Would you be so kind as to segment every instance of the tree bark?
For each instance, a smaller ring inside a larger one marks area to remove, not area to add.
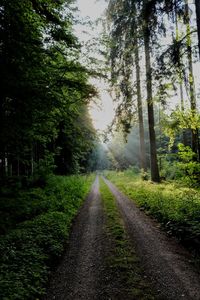
[[[190,99],[190,104],[192,112],[193,113],[195,114],[196,110],[196,99],[195,88],[193,71],[192,52],[191,33],[190,20],[189,11],[188,0],[185,0],[185,11],[187,23],[186,25],[187,41],[187,51],[188,61],[189,75],[189,79]],[[195,131],[193,128],[192,133],[192,151],[198,155],[198,132],[197,128]]]
[[[181,57],[179,57],[179,66],[178,75],[179,79],[180,97],[180,107],[182,112],[184,112],[185,108],[184,98],[183,89],[183,77],[181,67]],[[176,41],[178,42],[180,40],[179,33],[178,18],[177,7],[176,0],[175,1],[175,16],[176,34]],[[182,132],[182,141],[185,147],[186,145],[187,147],[187,141],[185,129],[183,129]]]
[[[198,41],[199,55],[199,59],[200,57],[200,0],[195,0],[196,12],[197,29],[198,37]]]
[[[140,167],[145,171],[147,170],[146,161],[145,151],[144,132],[143,112],[142,103],[141,90],[140,71],[139,57],[138,40],[137,36],[135,36],[134,44],[135,48],[135,59],[136,73],[136,77],[137,95],[137,101],[138,111],[139,127],[140,145]]]
[[[146,71],[146,78],[147,98],[148,119],[149,130],[150,146],[150,159],[151,173],[151,177],[152,181],[156,182],[160,182],[160,179],[158,165],[157,157],[156,142],[154,123],[154,110],[153,106],[152,85],[152,72],[151,68],[150,49],[150,31],[148,27],[148,23],[146,20],[146,25],[144,29],[144,43],[145,51]]]

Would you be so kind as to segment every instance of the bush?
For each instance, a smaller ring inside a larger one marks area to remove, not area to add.
[[[166,229],[169,233],[177,236],[181,240],[189,246],[196,250],[199,255],[200,235],[200,218],[199,214],[200,208],[200,190],[186,187],[178,182],[171,183],[167,182],[160,184],[153,184],[146,181],[142,181],[139,177],[133,176],[128,176],[121,171],[120,176],[114,172],[108,172],[107,176],[118,188],[134,201],[147,212],[154,216]]]
[[[0,259],[1,265],[0,269],[1,273],[0,286],[1,293],[0,298],[4,300],[31,299],[36,299],[45,293],[45,284],[47,281],[49,273],[52,267],[63,252],[65,243],[69,233],[71,222],[75,215],[90,187],[93,177],[83,177],[79,176],[63,177],[59,177],[53,176],[48,182],[46,188],[43,190],[39,188],[26,192],[21,191],[18,197],[19,203],[11,198],[6,208],[12,208],[12,216],[8,220],[12,222],[12,226],[16,227],[1,239],[0,248],[2,255]]]
[[[196,185],[198,186],[200,182],[200,163],[196,161],[196,155],[189,146],[184,146],[183,144],[179,144],[178,146],[179,150],[178,154],[180,159],[180,161],[178,164],[179,168],[183,171],[184,177],[185,180],[192,185]]]
[[[141,169],[141,176],[142,180],[148,180],[149,179],[149,175],[148,175],[147,171],[146,171],[143,169]]]

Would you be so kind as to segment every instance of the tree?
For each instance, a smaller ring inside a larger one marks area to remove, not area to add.
[[[190,23],[189,8],[188,4],[188,0],[185,0],[185,14],[186,24],[187,44],[187,51],[188,63],[189,75],[189,79],[190,99],[190,104],[192,113],[195,114],[196,112],[196,101],[195,88],[194,81],[193,68],[192,51],[191,34]],[[198,147],[198,130],[192,130],[192,148],[193,152],[197,154],[199,150]],[[200,155],[199,153],[198,156]]]
[[[95,88],[88,84],[89,72],[79,63],[80,47],[76,37],[72,32],[72,16],[70,6],[71,1],[57,1],[49,0],[44,3],[38,0],[32,0],[13,2],[1,0],[0,7],[0,61],[1,67],[0,78],[2,85],[0,100],[0,122],[1,127],[0,142],[1,176],[9,175],[26,176],[34,175],[36,171],[46,164],[51,157],[56,157],[57,164],[59,154],[62,158],[67,155],[64,149],[68,148],[73,155],[73,164],[69,157],[68,165],[77,164],[79,170],[84,159],[93,146],[94,129],[92,128],[91,121],[87,116],[87,105],[89,101],[96,93]],[[64,135],[69,136],[69,132],[78,133],[76,143],[70,143],[70,139],[65,139],[65,144],[60,137]],[[84,131],[91,137],[91,142],[86,144]],[[78,126],[77,121],[81,119],[82,129]],[[69,166],[69,173],[77,168]]]
[[[148,2],[144,0],[143,5],[144,27],[143,26],[144,42],[145,53],[146,73],[146,81],[147,97],[148,119],[149,126],[150,146],[150,155],[151,173],[151,177],[153,181],[158,182],[160,181],[157,158],[156,141],[154,123],[154,110],[153,105],[152,84],[152,71],[151,67],[150,48],[150,30],[149,26],[151,14],[151,12],[149,12]]]
[[[139,127],[140,145],[140,165],[143,170],[146,171],[147,168],[146,163],[145,150],[144,133],[144,129],[143,114],[141,90],[140,75],[140,70],[139,53],[138,40],[137,33],[136,33],[134,38],[135,50],[135,57],[136,75],[137,94],[137,103],[138,113]]]
[[[124,128],[125,132],[129,132],[132,125],[131,123],[136,110],[138,114],[140,146],[140,167],[146,170],[146,160],[144,140],[143,110],[141,90],[140,77],[139,52],[139,31],[137,31],[137,22],[135,2],[124,1],[118,2],[114,1],[110,1],[108,12],[108,18],[111,22],[111,27],[112,29],[110,33],[111,43],[111,71],[114,85],[118,85],[120,93],[121,93],[122,101],[118,107],[117,116]],[[135,93],[134,91],[132,79],[133,68],[135,67],[134,71],[136,76]],[[134,99],[134,95],[136,95],[137,106],[135,108]],[[126,14],[128,17],[124,18]],[[116,96],[120,98],[120,95]]]
[[[199,58],[200,56],[200,2],[199,0],[195,0],[196,12],[197,25],[198,37],[198,42],[199,54]]]

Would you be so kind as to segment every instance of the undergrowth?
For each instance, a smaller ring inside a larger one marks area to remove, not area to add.
[[[117,295],[116,299],[121,299],[125,297],[127,299],[154,299],[151,291],[149,285],[145,282],[143,273],[142,272],[139,259],[134,251],[134,249],[129,240],[125,232],[124,226],[115,202],[115,198],[111,193],[109,189],[102,179],[100,179],[100,190],[102,198],[103,204],[107,219],[106,224],[107,228],[107,232],[112,241],[112,245],[107,261],[108,267],[112,269],[116,281],[118,281],[118,290],[120,290],[121,295]],[[111,295],[114,297],[116,295]]]
[[[144,181],[136,174],[124,171],[126,172],[106,172],[106,177],[110,180],[123,192],[131,199],[132,199],[143,209],[148,213],[154,216],[165,228],[169,234],[172,234],[179,238],[183,243],[195,251],[195,253],[199,254],[200,238],[200,190],[198,189],[189,188],[177,182],[165,182],[160,184],[156,184],[149,181]]]
[[[71,223],[90,188],[91,183],[94,177],[78,176],[62,177],[56,176],[52,176],[44,189],[38,188],[31,189],[30,191],[23,191],[19,192],[16,198],[11,194],[2,193],[2,213],[6,214],[8,229],[4,227],[1,221],[1,228],[2,232],[8,232],[1,238],[0,245],[0,251],[2,255],[0,259],[1,265],[0,270],[1,274],[0,285],[0,299],[5,300],[37,299],[45,293],[45,285],[51,270],[63,252],[65,243],[68,236]]]

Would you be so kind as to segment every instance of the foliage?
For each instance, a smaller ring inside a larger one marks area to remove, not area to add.
[[[193,10],[192,4],[182,0],[168,1],[163,0],[141,1],[121,1],[111,0],[108,3],[107,16],[110,43],[109,47],[111,72],[111,80],[113,87],[113,95],[119,103],[114,121],[118,120],[121,123],[124,130],[129,133],[134,122],[139,121],[140,127],[140,141],[143,141],[142,128],[142,118],[143,112],[141,111],[139,120],[135,119],[135,113],[144,107],[141,100],[138,106],[135,100],[147,98],[148,111],[150,151],[150,157],[151,173],[153,181],[159,182],[157,166],[157,157],[156,155],[166,139],[163,134],[170,138],[169,143],[169,151],[173,152],[177,151],[177,143],[182,142],[186,145],[191,146],[193,151],[198,155],[197,160],[199,160],[198,131],[200,127],[197,100],[198,94],[195,88],[195,81],[193,71],[193,64],[196,63],[196,41],[194,25],[194,19],[191,13]],[[121,161],[117,159],[118,169],[123,169],[121,165],[127,168],[126,162],[123,149],[121,152]],[[145,62],[146,66],[146,78],[140,75],[140,63]],[[154,114],[153,105],[156,110],[159,106],[159,116],[154,125]],[[195,1],[197,17],[199,15],[199,4]],[[189,168],[198,171],[194,163],[191,163]],[[140,90],[145,84],[147,88],[147,94],[142,90]],[[118,148],[112,153],[118,158]],[[197,18],[197,28],[199,34],[200,24]],[[176,107],[173,112],[171,106],[176,102]],[[140,148],[140,161],[144,155]],[[154,126],[156,133],[156,139],[154,132]],[[167,115],[163,112],[167,111]],[[145,169],[147,168],[141,165]]]
[[[178,165],[178,155],[176,154],[169,154],[162,157],[160,157],[161,163],[161,172],[160,170],[161,177],[166,179],[167,180],[181,180],[183,177],[183,173],[179,166]]]
[[[0,4],[0,60],[1,68],[0,79],[3,87],[0,98],[0,125],[1,129],[0,138],[0,176],[30,176],[49,172],[56,164],[56,172],[60,174],[73,173],[81,168],[82,161],[87,159],[88,153],[92,150],[95,139],[95,133],[91,120],[88,116],[88,109],[87,105],[92,96],[96,94],[95,88],[88,83],[89,73],[79,62],[81,50],[76,37],[72,29],[73,21],[71,1],[56,1],[48,0],[45,4],[38,0],[32,0],[13,2],[2,0]],[[89,137],[86,142],[85,136]]]
[[[178,164],[178,165],[183,172],[186,180],[189,180],[190,184],[195,185],[200,183],[200,163],[196,161],[196,155],[189,146],[184,146],[183,144],[179,144],[178,146],[179,150],[178,154],[180,158],[181,161]]]
[[[7,214],[7,219],[8,225],[12,224],[13,228],[11,228],[5,236],[1,238],[0,244],[1,254],[1,278],[0,282],[1,288],[1,299],[36,299],[45,293],[45,286],[51,269],[56,263],[59,257],[62,255],[72,221],[89,189],[94,176],[87,177],[77,176],[69,177],[51,177],[45,189],[36,188],[26,192],[20,192],[17,199],[6,198],[2,208],[2,216],[10,210],[10,215]]]
[[[183,162],[186,163],[192,161],[196,156],[196,155],[189,146],[184,146],[183,144],[179,143],[178,146],[178,151],[179,149],[178,155]]]
[[[176,134],[180,134],[182,130],[184,130],[189,129],[193,131],[197,130],[200,126],[200,114],[191,110],[189,110],[181,111],[180,109],[176,109],[176,110],[172,112],[170,116],[163,114],[162,123],[164,129],[164,133],[170,138],[169,146],[170,150],[173,146],[175,141]]]
[[[177,236],[183,243],[199,252],[200,222],[199,214],[200,206],[200,190],[186,187],[184,185],[174,181],[173,183],[167,182],[159,184],[153,184],[147,181],[143,181],[135,174],[131,174],[126,172],[107,172],[106,175],[114,184],[131,199],[137,203],[141,208],[155,217],[164,226],[168,233]]]
[[[110,161],[110,166],[107,168],[118,170],[123,170],[129,168],[130,166],[133,167],[140,168],[140,157],[141,155],[140,150],[140,146],[139,129],[137,124],[134,124],[126,140],[124,138],[123,134],[123,130],[120,126],[117,131],[113,133],[113,135],[112,140],[107,143],[107,155]],[[149,164],[149,158],[148,135],[146,129],[147,129],[147,121],[145,117],[144,119],[145,131],[146,131],[145,138],[144,143],[145,141],[145,149],[146,157],[145,157],[148,162],[148,166]]]
[[[143,169],[141,169],[141,176],[142,180],[148,180],[149,179],[149,175],[148,175],[147,171],[146,171]]]

